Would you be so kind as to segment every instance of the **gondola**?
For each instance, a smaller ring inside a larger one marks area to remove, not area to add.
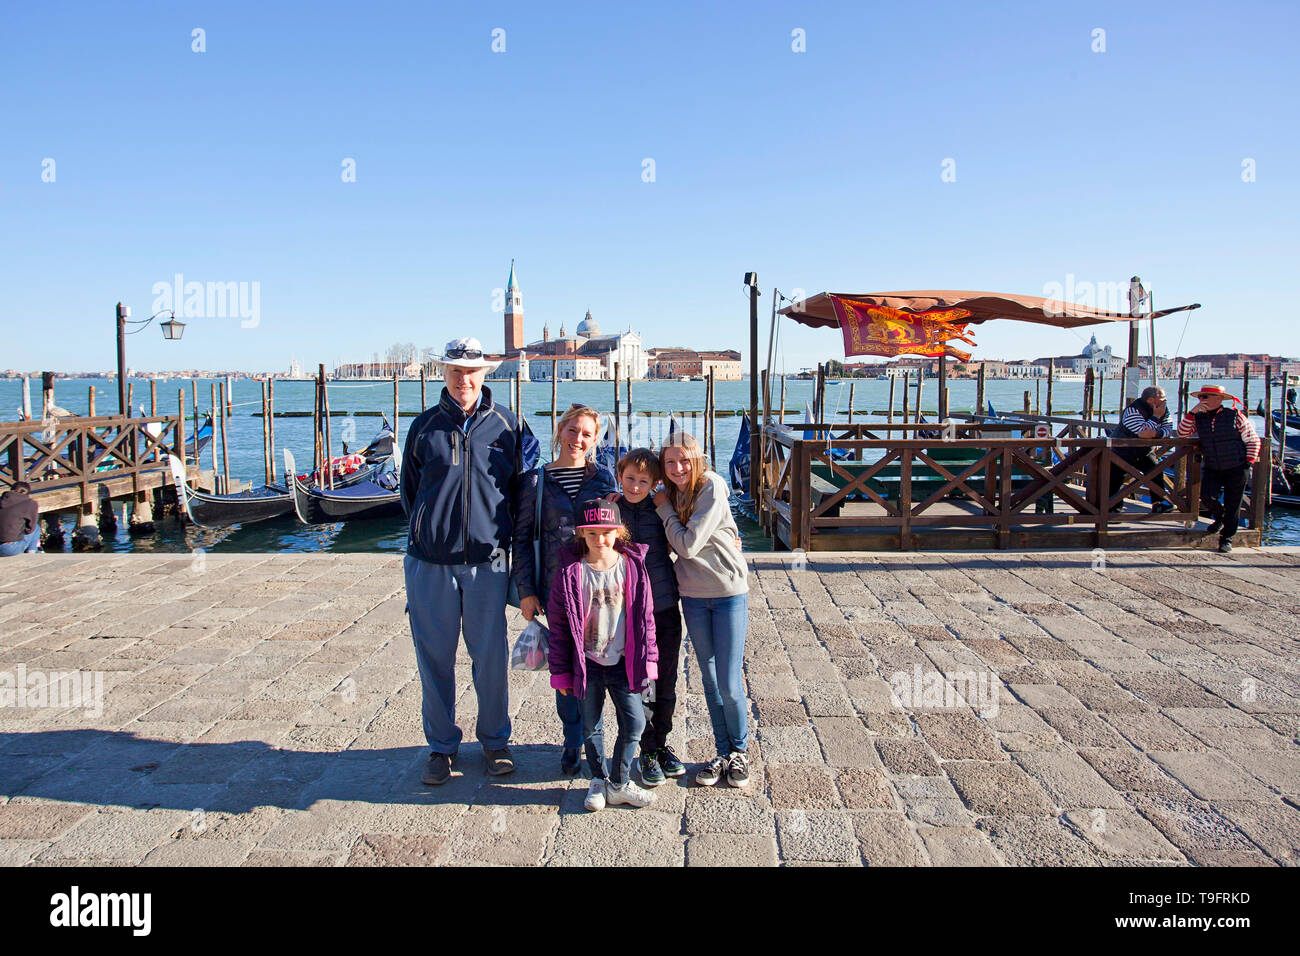
[[[346,486],[329,489],[308,486],[300,480],[293,481],[291,487],[292,507],[300,522],[307,524],[329,524],[347,521],[400,517],[403,513],[400,494],[400,453],[395,446],[392,460],[393,467],[376,466],[368,477]],[[292,474],[294,470],[294,460],[290,450],[284,449],[286,472]]]
[[[172,473],[187,514],[192,522],[201,526],[222,527],[286,517],[294,513],[293,495],[287,484],[275,482],[240,492],[228,494],[211,494],[190,488],[185,480],[184,468],[174,455],[169,457]],[[331,462],[335,490],[342,490],[370,479],[394,453],[394,436],[392,428],[385,416],[380,431],[366,448],[355,454],[335,457]],[[315,484],[317,477],[314,472],[308,475],[298,476],[298,483]],[[286,455],[287,474],[294,474],[291,456]]]

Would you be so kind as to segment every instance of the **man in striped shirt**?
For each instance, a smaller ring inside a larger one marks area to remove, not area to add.
[[[1156,385],[1145,389],[1139,398],[1130,403],[1123,411],[1118,425],[1110,437],[1119,439],[1172,437],[1174,429],[1169,416],[1165,392]],[[1116,455],[1145,475],[1155,469],[1158,463],[1152,447],[1129,447],[1116,449]],[[1131,476],[1119,468],[1112,468],[1110,487],[1111,496]],[[1171,511],[1174,505],[1166,500],[1158,500],[1152,495],[1152,512],[1157,514]],[[1168,489],[1164,474],[1161,470],[1152,478],[1152,483],[1163,491]],[[1111,510],[1122,510],[1122,501]]]
[[[1219,552],[1229,553],[1232,549],[1231,539],[1236,533],[1244,489],[1253,464],[1259,459],[1260,438],[1244,411],[1224,408],[1222,403],[1227,394],[1220,386],[1205,386],[1194,394],[1200,401],[1184,415],[1178,426],[1179,437],[1199,436],[1203,460],[1201,502],[1213,520],[1207,531],[1220,534]]]

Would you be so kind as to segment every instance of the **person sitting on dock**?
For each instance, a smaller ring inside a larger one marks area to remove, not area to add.
[[[1156,385],[1143,390],[1140,397],[1131,402],[1122,412],[1119,423],[1109,436],[1114,439],[1173,437],[1174,427],[1170,419],[1165,391]],[[1123,447],[1115,450],[1117,456],[1145,475],[1159,466],[1154,447]],[[1111,468],[1110,495],[1114,495],[1116,491],[1130,476],[1120,468]],[[1159,514],[1171,511],[1174,506],[1167,500],[1156,500],[1153,493],[1152,514]],[[1152,483],[1167,494],[1168,486],[1162,469],[1152,479]],[[1110,509],[1118,512],[1124,507],[1122,501]]]
[[[1179,437],[1199,436],[1203,461],[1201,492],[1202,504],[1213,520],[1207,532],[1220,534],[1219,551],[1228,554],[1232,549],[1231,539],[1236,533],[1243,494],[1252,466],[1259,458],[1260,438],[1244,411],[1224,409],[1224,398],[1233,398],[1221,386],[1206,386],[1192,394],[1201,400],[1184,415],[1178,426]]]
[[[23,553],[35,553],[40,551],[39,508],[30,494],[30,483],[20,480],[0,497],[0,556],[11,556]]]

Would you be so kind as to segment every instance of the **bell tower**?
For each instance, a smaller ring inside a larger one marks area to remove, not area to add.
[[[514,271],[514,261],[513,258],[506,292],[504,318],[504,353],[509,354],[517,352],[524,346],[523,325],[523,310],[521,298]]]

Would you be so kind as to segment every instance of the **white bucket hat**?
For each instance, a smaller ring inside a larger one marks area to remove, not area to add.
[[[453,365],[471,369],[485,368],[489,370],[495,370],[501,363],[486,358],[484,350],[478,339],[471,337],[463,337],[448,342],[442,355],[435,358],[435,362],[442,365]]]

